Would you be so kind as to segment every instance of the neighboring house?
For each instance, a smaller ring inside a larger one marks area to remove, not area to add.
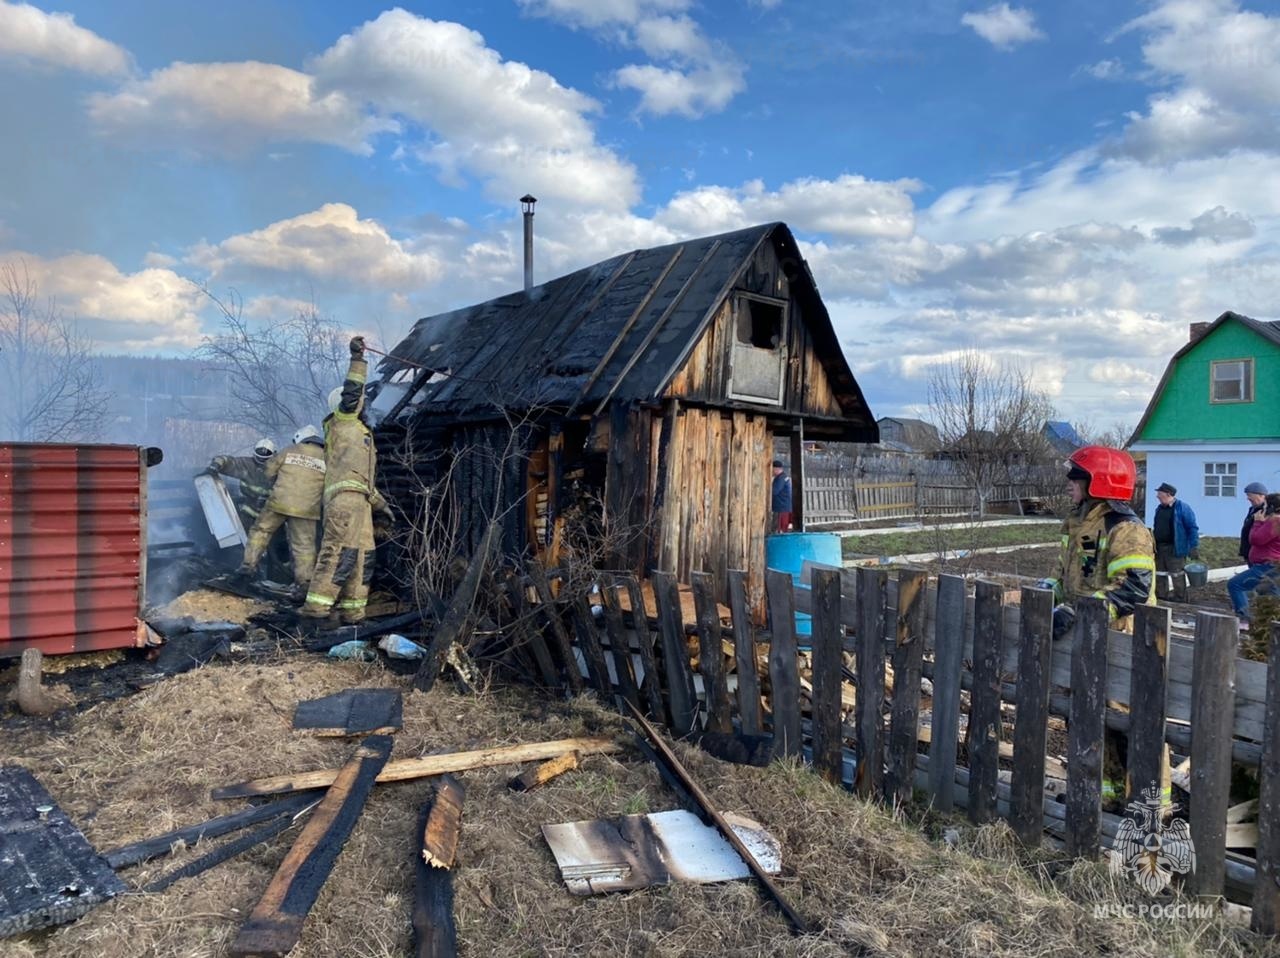
[[[1049,444],[1055,452],[1061,454],[1064,458],[1069,456],[1079,448],[1086,444],[1071,424],[1065,421],[1046,421],[1041,431],[1042,436]]]
[[[880,446],[893,451],[926,454],[938,452],[941,444],[938,431],[934,425],[919,419],[892,417],[883,417],[877,421],[880,432]]]
[[[1178,496],[1195,508],[1201,535],[1237,536],[1246,508],[1242,490],[1251,481],[1261,481],[1271,489],[1280,488],[1280,322],[1258,321],[1233,312],[1224,312],[1214,323],[1192,323],[1189,342],[1174,354],[1129,444],[1133,451],[1146,454],[1146,501],[1154,510],[1156,486],[1165,481],[1179,489]]]
[[[599,529],[611,568],[672,571],[684,582],[696,569],[711,573],[723,598],[727,569],[746,569],[752,599],[762,598],[774,440],[787,438],[797,503],[804,501],[802,470],[795,470],[804,440],[876,442],[878,428],[843,353],[811,274],[788,227],[775,223],[652,249],[635,250],[521,292],[421,320],[377,370],[382,378],[372,405],[380,454],[380,485],[411,514],[422,514],[421,496],[450,476],[453,498],[428,503],[458,535],[460,552],[475,549],[492,514],[502,516],[502,550],[509,557],[538,557],[551,566],[563,560],[573,526]],[[416,372],[395,359],[425,367]]]

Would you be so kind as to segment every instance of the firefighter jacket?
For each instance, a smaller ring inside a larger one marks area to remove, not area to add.
[[[343,385],[339,407],[324,420],[326,472],[324,486],[324,501],[328,501],[340,492],[359,492],[366,497],[374,511],[384,511],[387,505],[374,486],[376,467],[376,452],[372,433],[361,417],[364,404],[364,388],[367,372],[367,361],[353,356]]]
[[[1061,548],[1053,585],[1056,600],[1069,602],[1076,598],[1090,596],[1105,599],[1114,629],[1128,631],[1136,604],[1155,604],[1154,571],[1154,542],[1151,533],[1126,504],[1117,500],[1086,499],[1069,514],[1062,527]]]
[[[320,519],[326,472],[325,452],[323,446],[313,443],[305,442],[290,446],[272,456],[265,468],[265,474],[274,482],[266,507],[284,516],[314,520]]]
[[[263,466],[252,456],[233,457],[229,456],[217,456],[211,463],[214,469],[222,475],[238,479],[242,496],[246,506],[253,515],[259,513],[270,495],[272,484]]]

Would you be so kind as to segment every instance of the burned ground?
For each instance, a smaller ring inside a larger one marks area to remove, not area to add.
[[[791,764],[754,768],[721,763],[688,745],[675,749],[720,809],[743,812],[766,826],[783,846],[783,891],[820,932],[799,939],[746,881],[709,886],[677,885],[582,899],[567,894],[539,830],[542,824],[676,808],[675,800],[651,766],[633,752],[585,757],[580,768],[530,794],[507,790],[516,767],[473,770],[460,776],[467,790],[456,878],[456,917],[464,955],[843,955],[1048,955],[1263,954],[1267,948],[1246,933],[1215,923],[1206,926],[1092,917],[1092,903],[1116,903],[1133,893],[1110,883],[1100,866],[1077,865],[1055,876],[1052,859],[1020,855],[1003,824],[974,831],[953,820],[895,818]],[[356,686],[407,686],[375,664],[338,663],[297,653],[258,663],[215,664],[164,681],[131,697],[99,703],[59,723],[15,729],[7,739],[11,756],[33,771],[98,849],[113,847],[240,808],[208,798],[210,787],[281,772],[340,766],[354,746],[291,731],[296,702]],[[8,943],[5,953],[26,958],[222,955],[297,833],[295,828],[251,852],[158,894],[129,894],[60,929]],[[304,929],[295,956],[388,956],[409,954],[415,820],[431,784],[420,781],[377,786]],[[407,692],[393,757],[590,734],[630,741],[622,720],[587,697],[557,703],[518,689],[462,696],[443,684],[430,693]],[[197,853],[190,850],[122,872],[129,885],[137,888]],[[930,838],[957,824],[957,848]]]

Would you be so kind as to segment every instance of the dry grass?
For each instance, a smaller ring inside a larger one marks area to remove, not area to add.
[[[1121,893],[1096,866],[1078,866],[1052,882],[1027,863],[1003,826],[967,830],[955,850],[790,764],[760,769],[723,764],[693,748],[677,744],[678,753],[720,808],[740,811],[765,824],[781,842],[785,861],[781,887],[820,932],[799,940],[747,882],[675,886],[579,899],[565,892],[539,825],[675,807],[654,769],[630,753],[586,757],[581,768],[530,794],[506,789],[515,767],[468,771],[455,909],[463,952],[474,955],[844,955],[861,950],[874,955],[1242,955],[1265,953],[1255,938],[1223,926],[1093,919],[1090,904]],[[129,699],[97,705],[57,732],[29,731],[8,741],[99,849],[115,846],[242,807],[208,800],[210,786],[266,775],[342,764],[352,744],[293,733],[289,727],[296,702],[356,685],[393,685],[402,682],[379,668],[299,656],[264,665],[212,666],[174,678]],[[293,829],[267,845],[156,895],[127,895],[54,932],[5,943],[4,954],[18,958],[222,956],[297,832]],[[429,783],[378,785],[308,920],[296,956],[397,956],[409,954],[414,823]],[[429,694],[406,693],[404,730],[396,736],[395,758],[443,750],[623,731],[621,720],[586,698],[560,705],[511,691],[463,697],[442,686]],[[140,885],[172,867],[162,860],[123,872],[130,884]]]

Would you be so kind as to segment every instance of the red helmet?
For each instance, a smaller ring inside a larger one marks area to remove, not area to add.
[[[1084,478],[1088,483],[1086,488],[1089,496],[1099,499],[1114,499],[1128,501],[1133,497],[1136,479],[1136,466],[1130,455],[1122,450],[1111,447],[1092,445],[1077,449],[1068,460],[1072,468],[1068,471],[1068,478]]]

